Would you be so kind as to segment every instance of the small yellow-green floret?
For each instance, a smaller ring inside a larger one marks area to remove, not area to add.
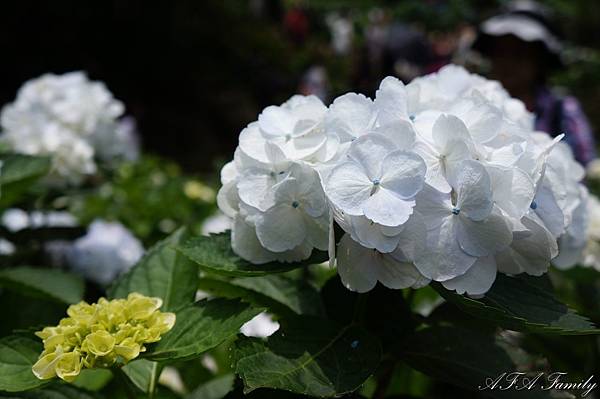
[[[57,376],[66,381],[73,381],[79,374],[82,368],[110,367],[116,364],[125,364],[137,357],[146,350],[145,344],[159,341],[162,335],[169,331],[175,323],[175,314],[158,311],[163,301],[159,298],[147,297],[137,293],[132,293],[125,299],[108,300],[101,297],[95,305],[82,302],[70,306],[67,311],[68,317],[61,320],[57,326],[47,327],[35,334],[43,340],[44,350],[31,369],[38,379],[49,379]]]

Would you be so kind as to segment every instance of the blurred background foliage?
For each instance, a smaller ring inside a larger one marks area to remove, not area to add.
[[[26,80],[50,71],[59,73],[79,69],[87,70],[91,78],[105,81],[115,96],[125,102],[128,112],[137,119],[145,150],[176,160],[184,169],[213,177],[218,167],[231,158],[239,133],[265,106],[282,102],[292,94],[303,90],[303,81],[311,67],[322,67],[327,77],[325,102],[344,92],[352,90],[372,94],[373,87],[388,71],[370,67],[371,54],[364,47],[376,18],[386,23],[397,22],[422,32],[436,53],[433,69],[453,59],[461,36],[494,12],[507,1],[445,0],[303,0],[229,0],[146,2],[141,0],[84,2],[69,0],[46,2],[24,0],[3,4],[0,16],[0,45],[3,55],[0,71],[5,78],[0,83],[0,103],[12,101],[19,86]],[[554,75],[552,80],[579,98],[595,127],[600,126],[600,92],[597,88],[600,81],[600,3],[586,0],[544,0],[554,12],[567,40],[567,68]],[[341,54],[332,47],[330,23],[332,15],[340,15],[351,20],[353,35],[349,50]]]

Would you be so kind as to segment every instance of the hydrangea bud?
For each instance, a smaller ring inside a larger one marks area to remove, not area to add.
[[[147,297],[137,293],[130,293],[126,299],[107,300],[101,297],[95,305],[83,302],[69,307],[67,311],[68,317],[61,320],[57,326],[48,326],[35,334],[43,340],[44,350],[32,368],[34,375],[40,379],[48,379],[58,377],[66,381],[73,381],[79,374],[82,368],[110,367],[116,364],[125,364],[138,357],[140,353],[146,351],[145,344],[159,341],[164,334],[171,330],[175,323],[176,314],[158,311],[163,301],[159,298]]]

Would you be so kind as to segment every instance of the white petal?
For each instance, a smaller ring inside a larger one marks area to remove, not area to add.
[[[260,210],[265,210],[272,204],[272,200],[267,198],[271,193],[273,187],[277,182],[277,175],[272,175],[267,171],[253,168],[244,172],[237,184],[239,197],[243,202]]]
[[[314,247],[323,251],[328,250],[329,231],[329,227],[328,222],[329,218],[327,214],[319,218],[313,218],[306,214],[303,215],[306,231],[306,240]]]
[[[378,280],[385,286],[391,289],[402,289],[410,287],[421,280],[423,276],[419,272],[411,263],[407,263],[399,262],[389,255],[384,254],[380,254],[380,262],[374,263],[376,270]]]
[[[471,136],[477,143],[484,143],[493,139],[498,133],[503,123],[501,111],[489,104],[481,103],[479,104],[475,104],[467,111],[459,115],[466,125]]]
[[[425,182],[441,192],[449,193],[452,189],[452,188],[445,178],[445,171],[438,154],[430,145],[422,141],[417,141],[414,146],[414,151],[422,157],[426,164],[427,168],[425,178]]]
[[[226,164],[223,167],[220,172],[221,182],[223,185],[228,183],[237,179],[238,173],[238,171],[235,165],[235,161],[231,161]]]
[[[426,167],[425,163],[421,157],[414,153],[401,150],[397,150],[387,155],[383,160],[382,168],[383,172],[380,183],[382,188],[392,191],[401,198],[409,199],[415,196],[421,189],[423,185],[426,172]]]
[[[239,199],[236,184],[234,180],[223,185],[218,192],[217,197],[217,204],[220,210],[226,215],[230,217],[235,217],[238,211],[238,207]]]
[[[258,264],[266,263],[275,259],[273,254],[262,246],[257,237],[253,226],[245,222],[242,217],[238,215],[235,219],[232,228],[231,236],[232,244],[232,248],[235,253],[241,257],[253,263]]]
[[[288,204],[276,205],[266,211],[257,218],[256,223],[256,233],[260,242],[264,247],[273,252],[282,252],[293,249],[302,243],[306,236],[306,228],[301,211]]]
[[[490,165],[486,168],[490,176],[494,200],[497,205],[510,216],[519,220],[527,213],[533,200],[534,194],[534,184],[528,174],[517,168],[508,168]]]
[[[473,264],[465,274],[443,282],[442,283],[444,287],[450,290],[455,290],[458,294],[481,295],[486,293],[492,286],[497,274],[497,268],[493,257],[489,256],[480,258]]]
[[[380,124],[384,125],[402,119],[406,120],[408,118],[407,109],[407,95],[405,86],[401,81],[393,77],[386,77],[381,83],[379,88],[376,93],[375,105],[379,111],[379,115],[378,117]]]
[[[523,225],[528,228],[531,234],[524,238],[520,239],[514,239],[510,247],[496,255],[496,260],[499,271],[508,274],[518,274],[524,272],[528,274],[537,276],[541,275],[547,271],[551,259],[555,257],[558,253],[558,248],[557,241],[547,229],[540,223],[526,216],[522,220]]]
[[[415,142],[416,134],[411,123],[404,120],[396,120],[385,125],[378,127],[375,132],[391,139],[396,145],[398,149],[408,150],[412,148]]]
[[[269,136],[283,136],[292,134],[297,120],[289,110],[285,108],[277,106],[269,106],[262,111],[258,118],[259,126],[262,132]]]
[[[363,205],[369,198],[373,186],[372,182],[365,173],[364,169],[360,165],[353,161],[347,161],[334,167],[327,178],[325,185],[325,190],[329,200],[344,212],[353,215],[363,215]]]
[[[360,292],[367,292],[374,288],[377,282],[377,274],[373,264],[373,256],[376,250],[364,248],[353,240],[348,233],[340,241],[337,251],[337,269],[343,284],[347,288],[353,291]]]
[[[381,178],[382,172],[382,162],[386,155],[395,150],[395,144],[387,137],[377,134],[369,134],[360,137],[353,142],[350,147],[348,153],[348,157],[352,159],[362,166],[370,180],[373,181]]]
[[[470,255],[479,257],[490,255],[507,248],[512,241],[512,233],[511,226],[506,219],[497,212],[493,212],[489,217],[484,220],[478,221],[473,221],[467,217],[459,216],[455,216],[458,220],[456,233],[459,242],[462,249]]]
[[[415,204],[415,200],[404,200],[391,191],[381,187],[371,196],[367,200],[363,205],[363,211],[365,216],[371,220],[382,225],[389,226],[397,226],[406,222],[413,211]]]
[[[290,159],[297,160],[306,159],[314,155],[326,144],[327,138],[323,132],[316,131],[288,140],[284,140],[281,146],[286,157]]]
[[[426,248],[427,237],[428,235],[424,219],[420,213],[414,212],[406,223],[404,224],[405,228],[398,236],[398,244],[396,250],[390,254],[396,259],[403,262],[413,262]]]
[[[426,277],[436,281],[444,281],[461,275],[465,273],[477,259],[464,252],[460,247],[456,238],[455,226],[456,218],[452,215],[443,219],[438,228],[428,232],[427,243],[427,248],[417,256],[414,261],[415,267]]]
[[[489,175],[481,163],[474,161],[463,161],[460,166],[460,170],[457,175],[456,189],[458,193],[457,206],[462,214],[466,215],[473,220],[482,220],[492,212],[493,202],[491,187],[491,183]]]
[[[458,140],[467,143],[471,141],[468,129],[462,121],[455,116],[451,115],[441,114],[434,124],[432,130],[433,139],[439,149],[445,148],[449,142]]]
[[[381,229],[382,226],[369,220],[363,216],[354,216],[350,218],[351,226],[351,235],[354,240],[358,242],[366,248],[375,249],[381,252],[386,253],[392,252],[398,245],[398,237],[384,235]]]
[[[376,116],[372,100],[361,94],[352,93],[348,93],[335,99],[329,109],[326,119],[326,123],[329,130],[337,134],[342,141],[348,141],[372,131]]]
[[[564,233],[565,229],[565,216],[556,200],[552,191],[547,187],[541,185],[534,199],[535,207],[535,213],[543,220],[544,224],[552,233],[556,237],[558,237]]]
[[[269,162],[265,149],[266,138],[262,135],[257,122],[249,124],[246,128],[244,128],[239,136],[239,148],[247,156],[260,162],[267,163]]]
[[[452,207],[449,193],[441,192],[426,184],[416,197],[416,209],[422,216],[428,231],[429,230],[436,229],[443,222],[445,218],[451,215]]]

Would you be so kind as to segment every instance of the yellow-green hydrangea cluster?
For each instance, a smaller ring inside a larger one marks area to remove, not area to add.
[[[91,304],[83,302],[70,306],[67,311],[68,317],[61,320],[58,326],[46,327],[35,334],[43,339],[44,350],[31,369],[38,379],[49,379],[57,376],[66,381],[73,381],[83,368],[110,367],[116,363],[124,364],[130,361],[146,350],[144,344],[160,341],[162,335],[169,331],[175,323],[176,314],[158,311],[163,301],[159,298],[147,297],[137,293],[132,293],[125,299],[108,300],[101,297],[97,303]]]

